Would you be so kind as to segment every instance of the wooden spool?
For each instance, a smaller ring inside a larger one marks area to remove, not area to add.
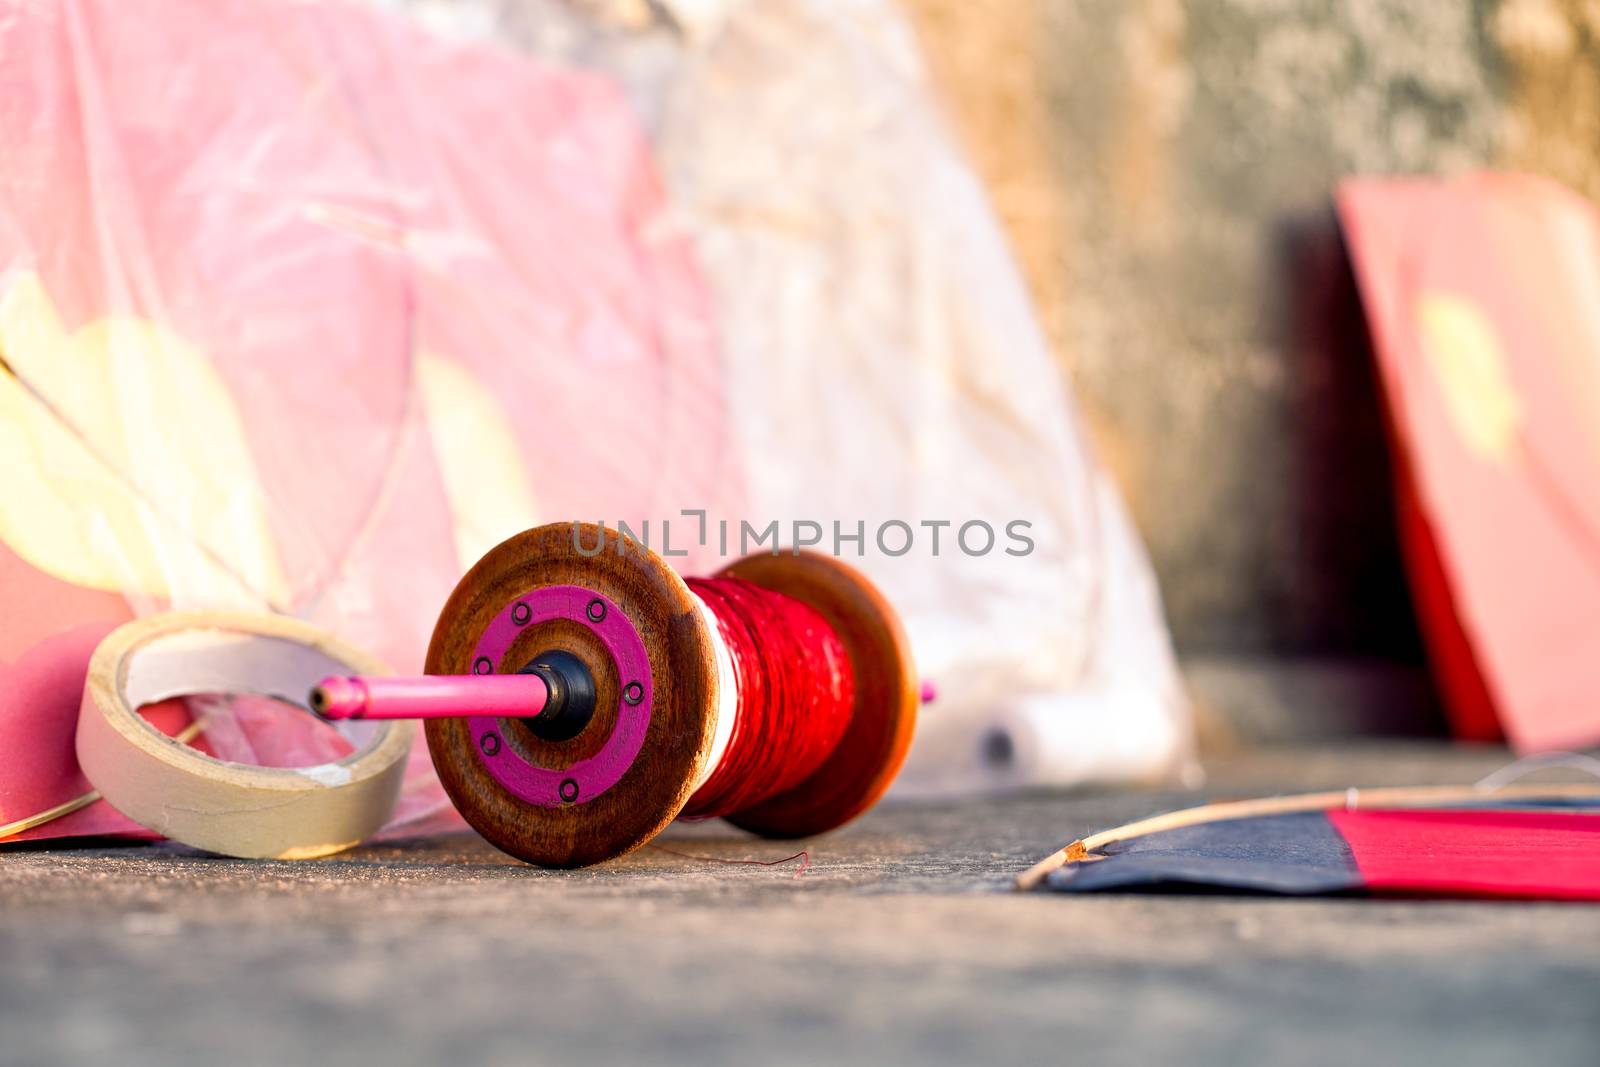
[[[577,796],[572,803],[530,803],[490,770],[483,723],[465,718],[430,719],[425,726],[431,756],[445,789],[469,823],[500,849],[529,862],[570,869],[621,856],[650,840],[681,812],[708,767],[718,715],[719,679],[710,622],[686,584],[666,562],[645,547],[590,524],[558,523],[526,531],[494,548],[459,583],[439,616],[427,656],[426,673],[463,675],[489,669],[480,652],[486,635],[514,604],[574,586],[620,612],[642,645],[649,664],[648,721],[640,746],[616,781],[594,797]],[[848,651],[856,682],[850,725],[836,750],[816,772],[792,790],[728,817],[737,826],[768,837],[802,837],[833,830],[867,810],[889,786],[903,761],[913,729],[919,694],[906,638],[892,609],[859,572],[828,556],[789,553],[747,557],[720,571],[805,602],[827,619]],[[554,772],[592,764],[610,750],[634,689],[620,674],[617,658],[589,617],[531,620],[491,666],[496,673],[518,672],[544,652],[560,649],[579,657],[594,679],[597,698],[594,719],[576,736],[564,741],[543,741],[520,719],[500,719],[493,739],[494,759],[511,758]]]

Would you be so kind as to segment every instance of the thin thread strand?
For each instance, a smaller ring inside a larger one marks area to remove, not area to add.
[[[799,867],[794,870],[791,876],[798,877],[806,871],[810,864],[809,850],[803,850],[779,859],[767,860],[725,858],[685,852],[666,847],[652,842],[648,847],[669,855],[700,862],[730,865],[750,865],[768,867],[773,867],[785,865],[797,859],[801,860]]]
[[[0,842],[80,810],[102,799],[99,790],[91,790],[79,796],[41,812],[0,826]],[[203,731],[203,721],[197,720],[190,723],[171,739],[181,744],[187,744]]]

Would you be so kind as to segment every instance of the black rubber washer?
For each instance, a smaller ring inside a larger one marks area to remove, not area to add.
[[[539,739],[552,742],[568,740],[582,732],[593,718],[597,704],[596,685],[587,665],[576,655],[566,650],[554,649],[539,654],[518,673],[539,675],[545,682],[548,690],[545,706],[538,715],[526,717],[521,720]]]

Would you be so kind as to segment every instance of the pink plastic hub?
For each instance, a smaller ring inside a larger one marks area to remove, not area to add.
[[[474,673],[487,676],[456,681],[472,688],[497,678],[513,677],[494,673],[521,632],[528,626],[555,619],[569,619],[592,630],[608,650],[617,671],[619,701],[615,725],[603,747],[592,756],[557,770],[530,763],[503,740],[501,720],[492,713],[472,714],[467,723],[479,755],[492,776],[518,799],[543,808],[590,801],[612,787],[625,774],[641,750],[648,730],[653,700],[652,677],[646,648],[635,628],[613,600],[578,586],[554,586],[537,590],[509,603],[487,628],[474,649]],[[511,670],[522,665],[505,664]]]

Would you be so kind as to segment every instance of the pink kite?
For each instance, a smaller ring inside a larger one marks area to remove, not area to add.
[[[687,504],[734,512],[738,487],[724,439],[723,378],[706,292],[667,207],[643,136],[619,90],[603,78],[547,67],[494,47],[442,42],[383,14],[352,6],[201,0],[69,0],[10,9],[0,22],[0,430],[0,825],[85,792],[71,749],[86,658],[100,636],[134,615],[167,608],[272,611],[303,617],[375,652],[400,671],[418,670],[435,614],[461,572],[502,537],[544,521],[675,512]],[[207,742],[224,758],[292,762],[327,740],[325,727],[300,714],[263,728],[263,707],[240,703],[233,733],[207,729]],[[420,744],[394,825],[449,811]],[[101,802],[33,832],[32,836],[143,832]],[[170,707],[151,714],[171,734],[183,721]]]

